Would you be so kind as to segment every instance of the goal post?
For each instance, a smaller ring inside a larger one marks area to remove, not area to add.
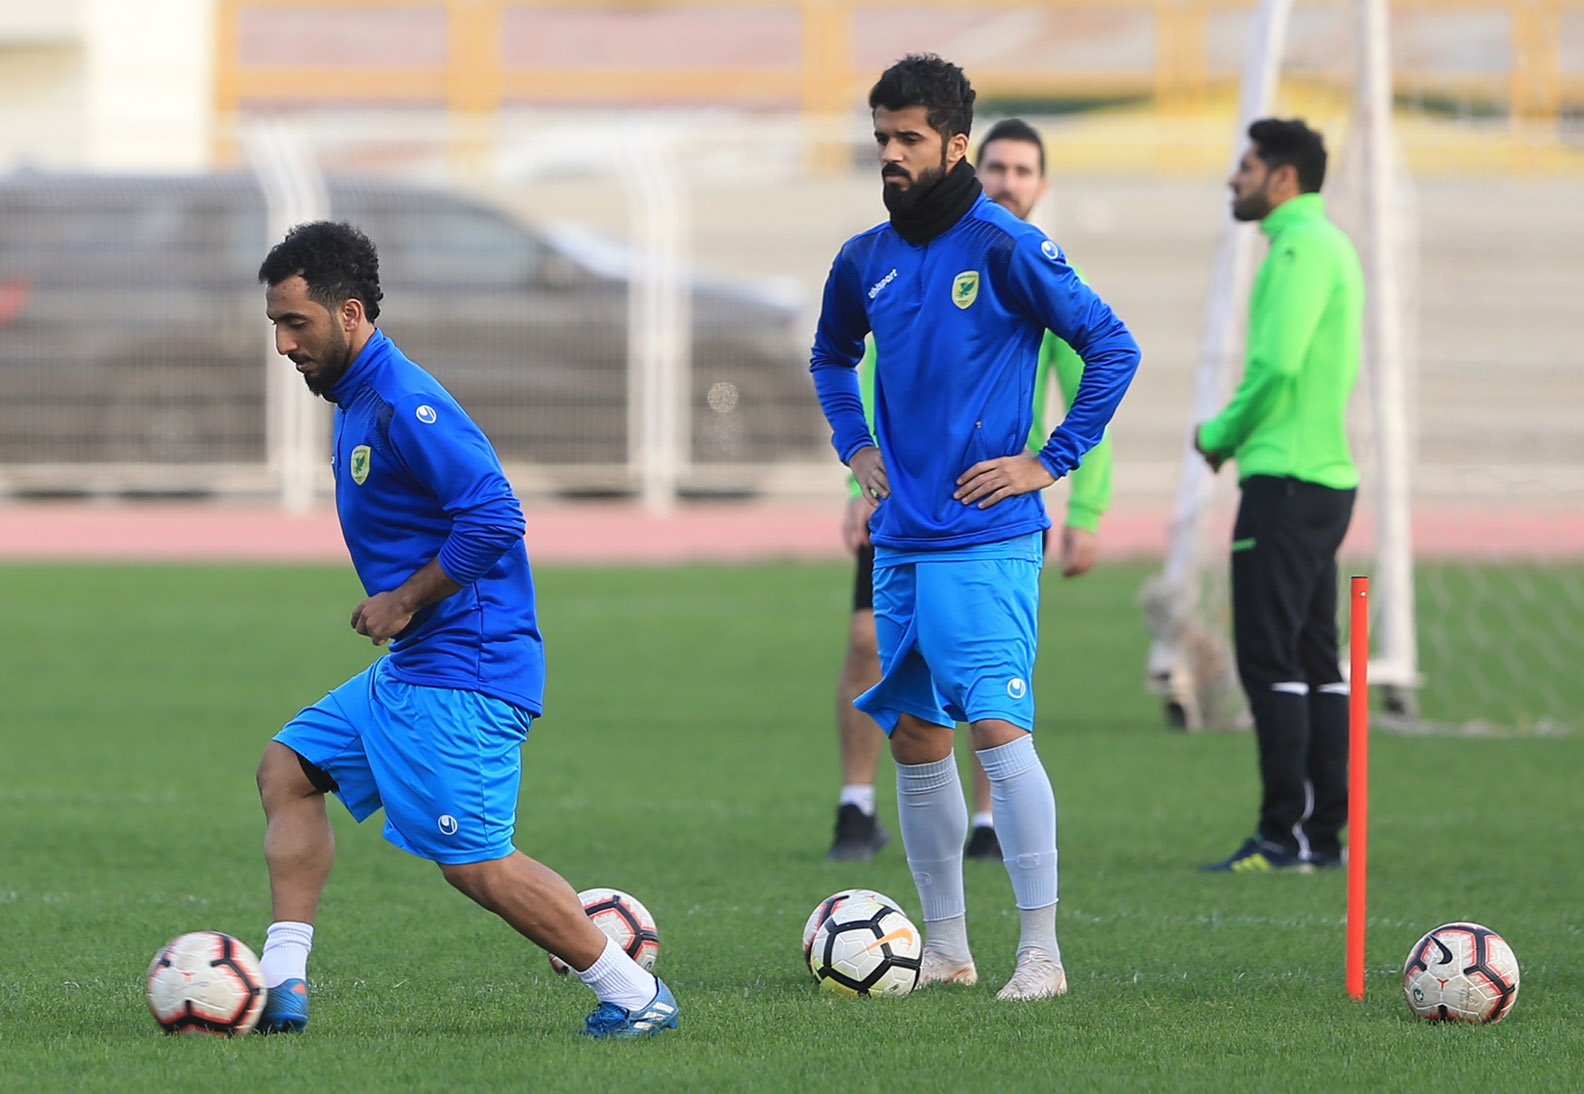
[[[1190,429],[1216,413],[1241,360],[1247,299],[1255,265],[1255,232],[1232,217],[1229,207],[1224,214],[1218,237],[1194,383],[1191,421],[1185,423],[1178,483],[1164,568],[1145,588],[1144,601],[1152,635],[1147,670],[1150,686],[1164,696],[1168,720],[1178,728],[1199,729],[1231,720],[1238,702],[1225,626],[1215,625],[1224,615],[1205,599],[1215,593],[1201,581],[1219,551],[1210,541],[1209,519],[1214,494],[1212,474],[1193,446]],[[1248,125],[1273,109],[1293,0],[1261,0],[1253,19],[1246,51],[1228,173],[1236,168]]]
[[[1371,681],[1385,689],[1392,709],[1411,714],[1418,682],[1411,516],[1409,425],[1406,376],[1408,353],[1404,332],[1403,219],[1413,214],[1398,194],[1387,0],[1357,0],[1354,117],[1348,154],[1356,159],[1362,222],[1356,241],[1365,267],[1366,309],[1361,380],[1369,395],[1369,498],[1373,501],[1375,605],[1378,658],[1371,665]],[[1147,584],[1143,598],[1152,636],[1146,674],[1151,688],[1162,695],[1169,724],[1186,729],[1229,727],[1243,720],[1244,702],[1235,678],[1225,577],[1226,545],[1213,539],[1220,530],[1211,518],[1229,506],[1230,484],[1216,480],[1192,445],[1191,428],[1217,413],[1241,369],[1247,306],[1259,241],[1254,227],[1236,222],[1227,210],[1221,227],[1205,310],[1190,421],[1185,422],[1179,477],[1163,569]],[[1275,111],[1294,0],[1262,0],[1253,16],[1244,62],[1231,157],[1235,166],[1251,122]]]
[[[1411,715],[1417,706],[1414,689],[1419,686],[1416,637],[1406,369],[1407,355],[1403,318],[1405,306],[1399,232],[1406,205],[1398,200],[1393,119],[1394,100],[1390,61],[1390,24],[1387,0],[1359,0],[1359,57],[1355,104],[1357,150],[1363,165],[1362,202],[1365,234],[1364,261],[1366,286],[1363,370],[1370,389],[1375,455],[1373,488],[1377,534],[1375,568],[1376,622],[1369,680],[1386,694],[1389,707]]]

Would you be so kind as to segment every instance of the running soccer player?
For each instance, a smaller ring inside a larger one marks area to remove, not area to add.
[[[836,717],[843,779],[829,860],[869,861],[891,838],[877,816],[874,786],[883,734],[873,720],[852,705],[853,700],[880,679],[881,671],[875,639],[872,580],[874,549],[868,534],[869,506],[850,477],[851,497],[843,513],[842,538],[855,557],[853,608],[838,686]],[[1037,130],[1018,118],[999,120],[981,140],[975,164],[986,196],[1027,221],[1048,189],[1043,142]],[[1070,491],[1057,549],[1062,576],[1073,577],[1088,572],[1099,558],[1097,526],[1111,496],[1111,444],[1107,437],[1088,453],[1082,466],[1069,476]],[[1084,364],[1066,343],[1047,331],[1042,342],[1034,387],[1029,447],[1035,451],[1043,445],[1046,401],[1054,377],[1066,408],[1079,385]],[[976,756],[972,763],[972,813],[965,857],[982,861],[1000,861],[1003,853],[995,833],[988,780]],[[874,347],[870,339],[858,371],[865,410],[872,420]]]
[[[363,233],[346,223],[315,222],[296,226],[269,253],[259,269],[278,352],[291,360],[311,391],[335,404],[333,453],[336,505],[346,544],[367,595],[351,612],[351,627],[390,653],[298,714],[266,746],[256,775],[267,822],[265,847],[274,915],[260,959],[268,995],[259,1030],[298,1033],[308,1024],[306,963],[313,943],[315,913],[335,855],[324,795],[334,792],[359,823],[383,806],[385,839],[438,865],[447,882],[573,968],[599,999],[582,1032],[595,1037],[647,1036],[677,1025],[677,1004],[670,990],[589,922],[571,886],[559,875],[513,845],[523,740],[541,710],[545,669],[520,506],[485,435],[443,387],[376,328],[381,294],[377,250]]]
[[[1047,519],[1039,491],[1072,470],[1099,440],[1138,367],[1139,347],[1120,320],[1071,270],[1057,244],[985,195],[966,156],[975,94],[961,69],[931,54],[913,54],[886,70],[869,95],[889,221],[846,241],[828,275],[810,369],[839,454],[873,507],[874,607],[883,678],[855,702],[887,732],[896,765],[900,830],[927,924],[921,981],[976,984],[978,975],[966,932],[962,864],[968,817],[952,751],[954,724],[963,720],[990,781],[995,824],[1022,923],[1015,971],[997,997],[1033,1000],[1063,994],[1068,988],[1056,935],[1057,868],[1055,796],[1032,741],[1038,585]],[[1025,449],[1039,349],[1047,329],[1070,344],[1085,363],[1084,376],[1066,416],[1036,454]],[[855,369],[871,332],[876,344],[873,435],[865,419]]]

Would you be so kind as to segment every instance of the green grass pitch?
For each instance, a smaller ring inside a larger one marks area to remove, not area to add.
[[[1146,567],[1113,565],[1072,583],[1046,577],[1037,739],[1061,808],[1061,937],[1073,989],[1065,999],[1009,1006],[992,997],[1010,971],[1018,925],[1001,868],[968,863],[969,929],[984,980],[973,990],[934,989],[896,1000],[838,1000],[816,991],[800,964],[799,931],[812,905],[839,887],[870,885],[917,907],[899,841],[868,865],[825,863],[839,777],[831,709],[851,573],[839,563],[546,571],[537,576],[550,665],[548,710],[528,742],[517,842],[582,887],[607,884],[633,891],[659,919],[662,973],[682,1000],[681,1030],[647,1043],[594,1043],[575,1036],[593,997],[577,982],[552,975],[542,954],[445,885],[434,868],[397,850],[332,806],[340,853],[322,906],[310,976],[313,1021],[305,1036],[227,1040],[162,1038],[142,1003],[142,975],[156,947],[183,930],[224,929],[259,947],[269,915],[253,769],[264,741],[289,716],[368,662],[373,651],[346,624],[360,593],[347,567],[0,566],[0,679],[0,1090],[424,1090],[1577,1090],[1584,1051],[1584,810],[1580,810],[1584,739],[1575,734],[1497,738],[1374,736],[1366,999],[1355,1003],[1343,992],[1345,876],[1198,876],[1193,867],[1227,853],[1251,828],[1257,788],[1250,735],[1169,733],[1140,682],[1146,639],[1135,601]],[[1512,1017],[1494,1028],[1436,1027],[1413,1021],[1400,995],[1399,968],[1411,943],[1431,925],[1466,917],[1504,933],[1522,962],[1523,988]],[[895,829],[889,766],[880,777],[882,817]]]

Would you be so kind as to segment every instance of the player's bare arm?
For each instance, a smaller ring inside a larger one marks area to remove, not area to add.
[[[879,448],[872,446],[865,446],[853,454],[848,465],[871,509],[878,507],[879,502],[889,496],[890,490],[886,471]]]
[[[416,611],[458,592],[463,587],[447,577],[436,558],[425,565],[394,590],[383,591],[367,598],[358,604],[351,616],[351,625],[357,632],[370,638],[375,645],[383,645],[407,627]]]
[[[977,503],[978,508],[987,509],[1005,498],[1041,490],[1055,482],[1055,478],[1036,456],[1026,453],[982,461],[970,467],[956,480],[958,488],[952,496],[966,505]]]

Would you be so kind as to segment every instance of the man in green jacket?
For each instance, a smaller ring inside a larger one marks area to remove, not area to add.
[[[1348,690],[1338,663],[1336,555],[1349,524],[1358,479],[1345,432],[1346,405],[1358,372],[1363,285],[1358,258],[1348,238],[1325,217],[1321,188],[1327,163],[1323,139],[1300,120],[1261,119],[1248,128],[1250,143],[1230,181],[1235,219],[1258,222],[1271,244],[1252,287],[1244,376],[1224,409],[1195,430],[1194,445],[1214,471],[1229,457],[1237,462],[1241,494],[1231,550],[1234,641],[1239,674],[1255,724],[1263,793],[1257,831],[1231,855],[1202,869],[1241,872],[1340,866],[1348,802]]]
[[[851,701],[881,679],[872,602],[873,548],[869,541],[867,521],[874,508],[862,498],[854,480],[841,534],[856,560],[852,616],[837,697],[837,720],[843,778],[834,838],[827,858],[866,861],[890,839],[875,815],[874,781],[884,734],[865,713],[854,708]],[[980,143],[976,170],[987,196],[1026,221],[1047,190],[1043,142],[1035,129],[1019,119],[1006,119],[993,126]],[[1067,477],[1071,489],[1057,550],[1063,576],[1074,577],[1090,570],[1098,558],[1097,525],[1111,497],[1111,445],[1108,437],[1088,453],[1081,468]],[[1044,445],[1051,428],[1044,413],[1053,373],[1066,407],[1077,390],[1085,366],[1074,350],[1047,330],[1041,349],[1033,396],[1034,417],[1028,444],[1036,452]],[[973,814],[966,854],[970,858],[1000,861],[1002,852],[993,826],[989,781],[976,757],[973,764]],[[873,416],[874,347],[871,340],[858,370],[865,412]]]

